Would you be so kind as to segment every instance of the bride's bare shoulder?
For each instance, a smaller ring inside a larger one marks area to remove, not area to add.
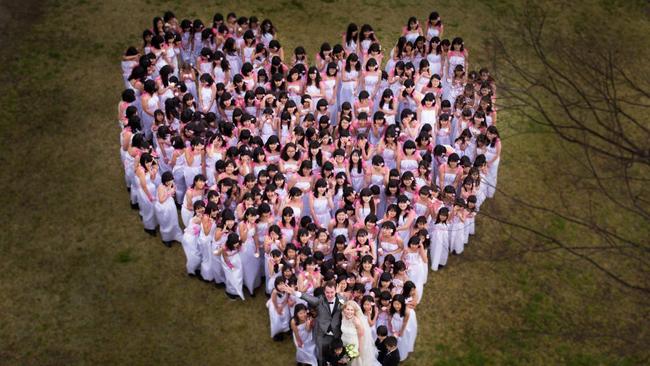
[[[360,318],[358,316],[354,316],[352,319],[355,326],[358,327],[362,324]]]

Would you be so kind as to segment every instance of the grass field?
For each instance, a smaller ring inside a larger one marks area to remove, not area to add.
[[[195,1],[189,2],[148,0],[128,1],[55,0],[12,4],[3,46],[0,103],[1,166],[0,223],[0,365],[146,364],[195,365],[218,364],[227,360],[230,365],[293,365],[294,349],[292,342],[275,343],[270,339],[264,296],[235,303],[228,301],[222,290],[188,278],[184,273],[184,256],[179,246],[168,249],[144,233],[136,211],[130,210],[118,154],[118,133],[115,122],[116,106],[122,87],[118,59],[127,46],[139,44],[141,31],[150,25],[152,17],[170,9],[181,19],[199,17],[207,22],[216,11],[271,18],[279,29],[279,38],[288,52],[303,44],[312,56],[322,41],[337,43],[348,22],[372,23],[384,47],[391,46],[408,16],[426,17],[433,9],[443,14],[446,37],[462,36],[471,51],[472,68],[485,56],[482,47],[492,24],[491,15],[510,2],[439,1],[432,4],[411,0],[363,1]],[[406,365],[557,364],[640,364],[648,361],[648,306],[638,296],[614,286],[584,263],[555,252],[541,253],[519,252],[506,227],[479,218],[477,234],[461,258],[452,258],[447,270],[430,276],[418,314],[419,331],[415,350]],[[505,150],[499,178],[500,188],[539,199],[545,188],[535,181],[557,157],[546,149],[554,138],[537,133],[523,121],[509,120],[507,114],[499,115]],[[485,206],[489,212],[507,213],[511,208],[497,197]],[[549,230],[563,230],[563,222],[549,223]]]

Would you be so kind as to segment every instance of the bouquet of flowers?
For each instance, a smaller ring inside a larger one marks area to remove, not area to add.
[[[345,348],[346,354],[350,360],[352,360],[360,356],[358,349],[358,346],[355,344],[349,344],[345,346]]]

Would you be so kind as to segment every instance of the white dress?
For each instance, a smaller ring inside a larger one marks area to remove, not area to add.
[[[450,250],[457,254],[461,254],[464,249],[464,241],[465,225],[458,217],[454,217],[451,221],[449,236]]]
[[[200,87],[201,106],[200,108],[201,112],[207,113],[211,112],[216,113],[217,109],[216,108],[216,100],[212,101],[212,91],[211,87]],[[208,110],[204,110],[205,107]]]
[[[241,254],[240,252],[243,269],[244,286],[248,289],[249,293],[253,294],[255,288],[259,287],[261,283],[261,270],[262,266],[260,257],[255,257],[256,247],[254,235],[256,235],[256,229],[251,227],[248,231],[248,236],[246,241],[242,245]]]
[[[360,192],[363,187],[364,189],[365,178],[365,174],[363,169],[362,168],[360,173],[357,167],[356,166],[350,169],[350,176],[351,184],[355,192]]]
[[[200,273],[204,280],[209,281],[213,281],[214,279],[211,262],[213,255],[212,246],[212,242],[216,226],[213,222],[207,235],[202,226],[197,239],[197,246],[199,249],[201,254],[201,258]]]
[[[385,166],[389,169],[395,169],[397,164],[396,161],[396,155],[394,150],[390,148],[386,147],[382,152],[382,156],[384,160]]]
[[[339,227],[335,227],[332,231],[332,243],[334,244],[336,237],[340,236],[338,235],[342,235],[346,238],[346,242],[350,241],[349,240],[349,231],[347,227],[343,228]]]
[[[380,248],[381,248],[383,252],[380,256],[379,264],[383,264],[385,258],[388,252],[394,251],[398,249],[398,245],[394,243],[384,241],[380,241]],[[400,260],[401,258],[401,254],[397,253],[392,255],[394,256],[396,261]]]
[[[134,178],[137,184],[137,193],[139,208],[139,212],[143,222],[144,228],[148,230],[155,230],[157,226],[157,222],[154,209],[154,202],[151,202],[148,197],[145,193],[141,186],[139,178],[137,176]],[[147,189],[155,200],[156,194],[156,187],[154,183],[151,179],[149,173],[145,173],[145,176]]]
[[[312,84],[311,84],[306,87],[305,93],[311,96],[312,96],[312,106],[316,106],[321,97],[318,97],[318,95],[322,95],[322,92],[319,86]]]
[[[269,313],[271,337],[273,337],[279,334],[286,332],[290,330],[290,313],[288,303],[289,295],[283,294],[278,293],[276,297],[276,302],[278,303],[278,307],[282,310],[282,314],[279,314],[276,309],[272,302],[272,299],[269,299],[266,304]]]
[[[469,239],[469,235],[474,235],[475,233],[475,212],[471,213],[465,217],[465,224],[464,243],[467,244]]]
[[[297,181],[294,186],[300,189],[303,193],[302,197],[303,203],[303,208],[302,212],[296,212],[296,208],[294,208],[294,217],[298,220],[304,216],[310,216],[309,201],[309,197],[311,186],[311,182],[307,181]],[[284,167],[286,168],[287,163]]]
[[[191,165],[186,164],[183,170],[184,177],[186,186],[191,187],[193,183],[194,179],[196,175],[201,174],[202,171],[201,166],[201,158],[200,153],[194,155],[193,161]]]
[[[339,105],[338,103],[339,109],[344,102],[348,102],[352,105],[354,105],[356,95],[357,83],[356,79],[360,73],[354,69],[349,72],[343,70],[344,75],[345,75],[349,78],[355,79],[350,81],[345,81],[341,83],[341,88],[339,96]]]
[[[190,221],[194,215],[194,211],[188,209],[185,202],[184,201],[181,207],[181,218],[184,226],[187,227]],[[201,200],[203,199],[203,195],[197,195],[192,198],[192,206],[196,201]]]
[[[488,169],[488,173],[486,177],[488,183],[486,189],[486,197],[490,198],[494,196],[496,189],[498,171],[500,160],[498,157],[491,165]],[[485,152],[485,156],[488,161],[494,158],[497,154],[496,147],[492,147],[488,145]]]
[[[200,267],[201,261],[201,254],[199,248],[198,250],[197,242],[200,230],[201,230],[200,224],[194,223],[190,223],[190,225],[186,227],[181,241],[184,252],[186,256],[186,268],[188,274],[194,274],[196,270]]]
[[[435,130],[437,126],[437,118],[436,109],[430,108],[432,109],[428,109],[424,108],[421,111],[421,125],[423,126],[426,124],[430,125],[434,131],[433,134],[435,134]]]
[[[436,134],[436,145],[451,145],[451,132],[449,127],[445,127],[443,128],[437,129]]]
[[[130,190],[130,201],[132,205],[138,203],[138,197],[137,180],[135,174],[135,158],[128,153],[124,153],[124,159],[125,179],[127,186]]]
[[[227,251],[228,259],[232,266],[230,269],[221,255],[220,258],[225,278],[226,286],[226,293],[233,295],[238,295],[244,301],[243,286],[243,275],[242,262],[239,251],[238,249],[233,251]]]
[[[335,91],[336,79],[325,79],[327,80],[323,80],[324,92],[325,97],[329,100],[330,99],[332,99],[335,95],[336,89]]]
[[[156,219],[159,225],[160,236],[163,241],[176,241],[181,242],[183,235],[179,225],[178,214],[174,199],[168,196],[162,204],[156,197],[154,208]]]
[[[398,230],[397,233],[402,240],[402,242],[406,244],[409,240],[410,238],[410,228],[406,228],[405,230]],[[399,226],[403,226],[406,222],[407,216],[401,214],[398,218],[398,224]]]
[[[423,287],[426,281],[427,271],[428,271],[427,264],[422,259],[418,252],[407,252],[402,259],[407,265],[407,274],[409,278],[416,286],[416,291],[418,295],[418,298],[422,298]]]
[[[314,198],[313,201],[313,208],[314,210],[313,215],[318,219],[319,226],[323,227],[327,227],[329,225],[331,218],[330,209],[328,205],[329,201],[327,197],[323,196],[324,197]]]
[[[447,262],[449,250],[449,232],[448,227],[446,223],[439,223],[433,225],[432,236],[432,242],[430,248],[429,246],[431,261],[431,268],[433,271],[437,271],[439,266],[442,265],[444,266]]]
[[[216,151],[214,151],[210,154],[206,153],[205,157],[206,163],[206,177],[208,181],[207,184],[210,186],[216,184],[215,177],[215,163],[218,161],[223,159],[223,153]]]
[[[276,133],[273,128],[273,126],[269,123],[263,122],[262,128],[261,131],[261,137],[264,143],[268,140],[270,136],[274,135]]]
[[[241,59],[238,54],[232,54],[226,53],[226,58],[229,63],[230,67],[230,71],[231,75],[236,75],[241,73],[241,69],[242,63]]]
[[[404,331],[398,338],[398,348],[400,356],[400,361],[404,361],[408,356],[408,354],[414,350],[414,346],[417,334],[417,320],[415,312],[413,309],[407,308],[406,311],[409,315],[408,322]],[[397,312],[391,316],[391,325],[393,330],[401,329],[404,320]]]
[[[271,294],[274,288],[275,284],[275,279],[283,274],[280,266],[278,264],[278,271],[274,273],[274,270],[269,270],[269,262],[271,258],[270,254],[266,253],[264,257],[264,268],[265,272],[266,282],[265,290],[267,295]],[[271,250],[279,249],[276,243],[271,245]]]
[[[418,161],[414,158],[409,157],[405,157],[400,161],[400,165],[399,169],[401,174],[405,174],[403,173],[408,172],[414,173],[417,172],[418,166],[419,165]]]
[[[445,75],[441,75],[442,67],[442,59],[441,55],[434,54],[436,53],[434,52],[431,53],[426,56],[428,57],[426,57],[430,65],[430,71],[432,75],[435,74],[439,75],[439,76],[443,77]]]
[[[359,355],[359,356],[351,361],[350,366],[370,366],[379,365],[376,358],[377,352],[367,320],[360,310],[357,304],[357,310],[355,314],[361,323],[364,331],[360,343],[356,327],[352,321],[343,316],[341,322],[341,340],[345,346],[352,344],[356,345]]]
[[[160,168],[159,171],[161,174],[168,171],[170,171],[173,169],[164,161],[163,156],[167,156],[171,161],[171,157],[174,151],[173,147],[168,145],[162,146],[156,143],[156,153],[157,153],[159,157],[158,162]],[[165,155],[162,155],[164,151]],[[155,139],[154,142],[156,141]]]
[[[307,325],[308,324],[304,323],[297,326],[298,333],[301,340],[303,344],[302,347],[299,347],[296,339],[295,334],[293,335],[294,343],[296,347],[296,362],[313,366],[317,366],[318,362],[316,356],[316,347],[315,343],[313,339],[313,331],[307,329]]]
[[[442,188],[447,187],[445,186],[452,185],[453,186],[455,181],[457,177],[457,172],[452,170],[451,172],[450,169],[447,165],[447,168],[444,175],[443,181],[444,187],[440,187]]]
[[[143,132],[145,136],[148,140],[151,140],[153,136],[152,131],[152,127],[154,123],[154,117],[143,111],[142,110],[141,116],[142,114],[142,122]],[[154,94],[148,99],[147,104],[147,109],[152,113],[159,108],[159,98],[157,94]]]
[[[185,162],[185,158],[184,154],[180,154],[177,158],[175,164],[172,169],[172,171],[174,178],[174,184],[176,187],[176,202],[182,203],[185,193],[188,188],[185,183],[184,172]]]
[[[379,76],[375,74],[370,74],[372,75],[366,75],[364,78],[364,90],[365,90],[370,94],[370,98],[372,98],[374,92],[378,82],[379,82]],[[367,114],[372,115],[372,112]]]
[[[224,244],[227,239],[228,233],[227,232],[223,232],[220,239],[211,241],[210,256],[210,265],[214,281],[219,284],[226,282],[225,275],[223,268],[221,257],[221,254],[215,255],[215,251],[219,251],[224,249]]]

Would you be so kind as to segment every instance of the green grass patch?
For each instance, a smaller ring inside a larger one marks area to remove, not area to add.
[[[134,262],[138,259],[134,256],[133,250],[130,248],[128,248],[117,253],[115,260],[116,262],[124,264],[127,263]]]

